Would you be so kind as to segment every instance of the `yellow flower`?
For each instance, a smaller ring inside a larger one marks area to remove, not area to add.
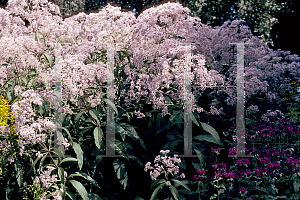
[[[13,134],[14,134],[14,130],[15,126],[14,125],[15,121],[15,117],[10,111],[11,108],[9,107],[12,106],[8,104],[8,100],[7,100],[2,96],[0,96],[0,126],[10,125],[10,133]]]

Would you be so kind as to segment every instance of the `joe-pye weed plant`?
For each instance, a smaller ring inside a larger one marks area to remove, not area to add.
[[[120,84],[114,87],[119,92],[115,99],[120,101],[123,94],[124,103],[120,107],[128,106],[130,102],[134,105],[135,112],[123,112],[123,114],[133,113],[140,117],[146,117],[143,113],[143,106],[152,102],[154,110],[163,110],[162,116],[167,115],[169,102],[182,105],[183,88],[184,50],[183,45],[174,46],[175,42],[193,42],[201,44],[193,48],[192,74],[195,79],[195,83],[204,85],[222,83],[225,77],[214,70],[207,70],[207,68],[217,68],[223,65],[230,66],[226,77],[235,72],[234,55],[226,54],[228,42],[251,40],[255,46],[246,50],[246,59],[249,66],[246,71],[250,72],[250,94],[265,90],[266,82],[262,82],[263,78],[257,76],[263,69],[255,69],[255,58],[273,51],[264,46],[258,48],[261,43],[244,27],[239,26],[239,22],[228,23],[222,27],[214,29],[201,23],[199,19],[188,16],[188,9],[183,8],[180,4],[165,4],[158,8],[151,8],[136,20],[133,14],[120,12],[119,8],[107,7],[97,14],[86,15],[82,13],[64,21],[59,17],[59,13],[54,5],[45,1],[10,1],[6,10],[1,9],[1,16],[4,20],[1,26],[2,58],[1,82],[4,87],[4,95],[12,100],[14,92],[22,94],[26,101],[20,102],[23,106],[15,104],[13,108],[16,112],[22,108],[27,111],[17,117],[16,125],[19,135],[20,157],[25,153],[29,145],[46,140],[47,134],[41,133],[48,128],[53,131],[53,125],[47,118],[53,119],[51,115],[52,109],[48,106],[54,103],[52,99],[54,81],[51,69],[55,62],[53,58],[53,44],[57,39],[73,45],[63,47],[64,62],[62,70],[64,85],[97,85],[105,83],[107,65],[104,60],[100,62],[93,58],[105,51],[106,47],[102,42],[121,42],[126,45],[117,47],[128,51],[123,51],[125,56],[124,63],[118,71],[120,75],[117,80]],[[76,126],[70,125],[64,132],[69,134],[73,127],[74,133],[78,133],[79,140],[73,141],[71,134],[67,135],[76,156],[72,161],[78,160],[78,169],[82,169],[85,148],[82,138],[89,136],[79,132],[79,125],[84,119],[86,127],[93,125],[94,138],[88,138],[84,141],[94,140],[95,146],[101,151],[99,140],[103,131],[96,127],[101,124],[100,116],[106,112],[101,105],[104,92],[93,89],[87,92],[82,88],[65,87],[63,91],[64,112],[69,114],[67,120]],[[281,64],[288,70],[292,71],[291,76],[297,77],[297,69],[299,57],[289,55],[289,53],[283,52],[285,59],[289,62]],[[33,114],[39,109],[39,115],[45,115],[36,123],[32,123],[32,118],[27,113]],[[82,198],[87,198],[87,194],[78,183],[72,182]],[[226,89],[230,97],[227,102],[234,102],[234,90]],[[86,172],[93,168],[94,172],[101,159],[96,159]],[[91,116],[87,118],[85,112],[74,112],[76,107],[84,108]],[[120,135],[135,133],[132,129],[128,132],[120,125]],[[216,109],[213,105],[210,109],[211,114],[220,114],[222,108]],[[52,162],[57,169],[65,158]],[[28,104],[38,105],[37,109],[28,110]],[[116,160],[120,167],[124,170],[125,166],[122,161]],[[277,73],[278,80],[283,79],[280,69]],[[126,187],[126,181],[119,176],[121,184]],[[24,25],[24,18],[30,22],[29,28]],[[151,111],[145,115],[151,118]],[[280,59],[274,59],[274,63],[278,63]],[[274,94],[268,93],[272,100]],[[201,94],[196,90],[195,96]],[[258,53],[252,54],[256,48]],[[196,110],[201,113],[201,107]],[[240,37],[235,36],[239,31]],[[8,44],[9,48],[2,48]],[[133,134],[136,139],[139,135]],[[39,134],[34,134],[39,129]],[[193,110],[198,107],[194,105]],[[111,35],[115,37],[105,37]]]

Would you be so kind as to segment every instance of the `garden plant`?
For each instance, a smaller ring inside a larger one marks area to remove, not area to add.
[[[177,3],[168,3],[148,9],[136,18],[132,12],[121,12],[119,8],[108,5],[96,13],[87,14],[82,13],[62,20],[58,6],[46,0],[9,0],[6,9],[0,9],[0,164],[0,196],[7,199],[206,199],[299,199],[300,192],[299,149],[298,144],[300,131],[297,92],[299,84],[300,57],[281,50],[273,50],[264,45],[240,20],[228,21],[218,28],[202,24],[200,18],[189,16],[190,10]],[[245,43],[245,70],[246,152],[254,154],[254,158],[231,158],[227,156],[237,154],[235,140],[237,49],[233,43]],[[192,134],[192,150],[195,157],[180,157],[184,151],[184,105],[191,102]],[[108,106],[115,110],[115,140],[109,144],[120,157],[105,157],[107,134],[106,124]],[[113,102],[108,99],[110,88],[101,87],[108,83],[109,43],[114,44],[114,85],[115,97]],[[190,45],[191,71],[192,85],[198,85],[192,92],[194,98],[185,99],[185,69],[188,65],[186,55],[188,49]],[[56,124],[55,91],[61,84],[62,97],[58,100],[62,103],[63,120],[60,127]],[[55,76],[57,72],[61,73],[61,83],[56,82]],[[60,45],[63,52],[55,52]]]

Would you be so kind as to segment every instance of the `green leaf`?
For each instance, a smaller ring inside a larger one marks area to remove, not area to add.
[[[192,164],[194,167],[195,171],[203,167],[199,164],[194,162],[192,162]]]
[[[297,193],[298,192],[300,187],[300,183],[299,180],[295,179],[297,180],[294,180],[293,184],[295,192]]]
[[[97,121],[98,126],[100,126],[101,122],[100,124],[100,121],[98,117],[98,112],[94,109],[90,109],[92,110],[89,110],[90,115]]]
[[[139,197],[135,197],[135,199],[133,200],[145,200],[143,198]]]
[[[196,140],[205,141],[213,143],[218,144],[218,143],[212,135],[200,135],[193,137],[193,141],[195,138]]]
[[[151,183],[150,190],[152,190],[152,188],[162,183],[165,183],[166,180],[164,179],[157,179],[155,180]]]
[[[66,157],[68,158],[64,158],[61,162],[61,164],[65,162],[77,162],[78,160],[78,159],[71,157]]]
[[[78,130],[81,116],[86,112],[82,111],[76,115],[74,120],[75,122],[75,126],[74,130],[75,134],[78,134]]]
[[[27,87],[28,81],[25,76],[21,76],[20,78],[25,84]]]
[[[89,200],[102,200],[97,194],[88,192],[88,194]]]
[[[78,172],[75,172],[75,174],[70,174],[72,175],[68,176],[68,178],[77,177],[81,177],[89,181],[98,188],[100,188],[100,187],[96,181],[92,178],[86,174]]]
[[[124,143],[125,140],[125,136],[127,135],[127,132],[122,128],[124,127],[122,127],[118,124],[116,124],[116,132],[119,133]]]
[[[61,182],[61,188],[63,188],[64,184],[64,179],[65,179],[64,175],[64,171],[62,167],[58,167],[58,175]]]
[[[129,124],[125,123],[121,123],[120,125],[125,128],[127,135],[135,140],[139,140],[141,146],[146,150],[147,150],[147,149],[143,141],[139,136],[134,127]]]
[[[163,122],[162,114],[160,113],[158,113],[156,119],[156,130],[158,130],[161,126]]]
[[[191,114],[189,115],[194,123],[199,127],[200,127],[200,126],[195,117],[193,113],[189,113]]]
[[[21,161],[20,160],[16,160],[14,165],[15,167],[16,172],[16,176],[19,187],[22,187],[23,179],[23,169],[21,163]]]
[[[79,144],[75,142],[73,142],[72,146],[76,154],[78,161],[78,165],[80,170],[82,169],[83,163],[83,152]]]
[[[198,147],[193,144],[194,149],[200,162],[200,164],[203,168],[204,163],[205,163],[202,152],[197,148]]]
[[[48,61],[50,65],[51,68],[53,65],[53,61],[51,57],[45,52],[41,53],[44,54]]]
[[[187,185],[184,183],[188,181],[181,181],[174,179],[170,179],[173,181],[179,184],[180,185],[181,185],[188,190],[191,191]]]
[[[72,192],[68,191],[66,191],[66,194],[73,200],[77,200],[75,196]]]
[[[164,95],[165,100],[172,104],[173,104],[173,103],[170,97],[169,96],[164,94],[163,97]]]
[[[117,159],[113,161],[113,166],[118,179],[119,179],[119,181],[124,187],[124,191],[127,185],[128,178],[127,171],[124,164],[121,160]]]
[[[158,193],[160,189],[162,189],[165,184],[165,181],[159,185],[154,191],[151,196],[150,200],[154,200],[154,199]]]
[[[102,141],[103,133],[101,129],[102,128],[96,127],[94,130],[93,135],[94,133],[94,136],[95,144],[98,149],[102,149],[101,148],[100,142]]]
[[[32,78],[29,82],[27,86],[28,88],[36,86],[36,82],[34,78]]]
[[[84,200],[89,200],[87,192],[85,188],[80,182],[73,180],[69,180],[69,181],[77,191],[83,199]]]
[[[207,124],[202,122],[200,122],[203,129],[209,133],[213,136],[217,143],[218,144],[222,146],[224,145],[221,143],[221,142],[218,134],[214,128]]]
[[[8,180],[6,191],[6,200],[10,200],[11,199],[11,195],[14,190],[15,190],[16,184],[16,179],[14,176],[13,178]]]
[[[42,168],[42,166],[44,162],[47,157],[48,154],[45,154],[41,160],[39,167],[40,168]]]
[[[106,102],[113,108],[117,115],[118,115],[118,111],[114,104],[108,99],[104,99],[105,103]]]
[[[116,150],[115,151],[121,155],[128,160],[129,160],[128,154],[127,150],[129,149],[133,150],[133,147],[127,142],[122,142],[119,140],[115,139],[115,141],[111,140],[109,140],[109,143],[112,148]],[[114,146],[113,144],[114,142]]]
[[[64,156],[64,154],[58,149],[54,147],[53,148],[54,153],[58,155],[63,158]]]
[[[35,41],[39,41],[38,40],[37,32],[34,32],[33,35]]]
[[[176,200],[178,200],[179,196],[177,189],[172,185],[170,185],[170,189],[172,194],[175,199]]]
[[[129,155],[129,158],[135,161],[142,167],[144,167],[144,166],[140,160],[136,157],[135,156]]]

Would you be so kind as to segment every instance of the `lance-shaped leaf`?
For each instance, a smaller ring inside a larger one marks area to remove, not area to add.
[[[124,187],[124,191],[127,185],[128,178],[127,171],[123,162],[118,159],[117,159],[113,161],[113,166],[118,179],[119,179],[119,181]]]

